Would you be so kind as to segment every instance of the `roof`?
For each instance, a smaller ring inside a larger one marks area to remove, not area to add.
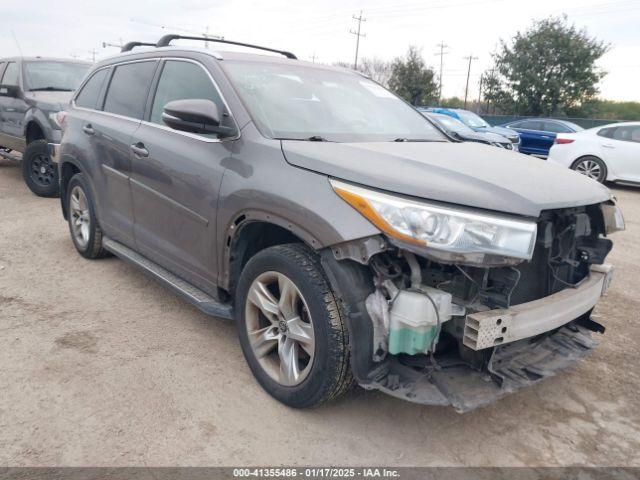
[[[110,64],[120,59],[127,58],[132,58],[132,59],[149,57],[159,53],[163,56],[170,52],[183,53],[195,53],[207,55],[218,61],[244,61],[259,62],[277,64],[286,64],[298,66],[305,66],[322,69],[354,72],[351,70],[343,67],[320,64],[297,59],[290,59],[278,54],[262,53],[264,54],[235,51],[217,50],[200,47],[177,46],[156,47],[149,47],[139,48],[135,50],[120,53],[101,60],[98,64]]]

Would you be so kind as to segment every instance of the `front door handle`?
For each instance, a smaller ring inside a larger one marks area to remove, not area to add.
[[[133,152],[135,156],[140,158],[149,156],[149,151],[147,150],[142,142],[137,142],[139,143],[133,144],[130,147],[131,151]]]
[[[94,135],[95,133],[95,131],[91,125],[92,124],[87,124],[82,127],[83,132],[88,135]]]
[[[615,148],[614,145],[610,144],[603,144],[601,145],[605,148],[611,148],[611,149]]]
[[[5,111],[8,112],[16,112],[16,108],[14,108],[8,107],[10,108],[6,108]]]

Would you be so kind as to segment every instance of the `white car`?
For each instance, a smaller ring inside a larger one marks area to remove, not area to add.
[[[573,133],[558,134],[549,154],[548,162],[564,166],[586,175],[600,182],[613,181],[636,183],[640,184],[640,122],[628,122],[607,125]]]

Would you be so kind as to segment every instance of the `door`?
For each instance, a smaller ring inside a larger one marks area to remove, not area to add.
[[[640,125],[627,125],[625,126],[620,126],[609,129],[605,132],[610,138],[601,137],[602,156],[618,178],[624,180],[635,182],[640,182]]]
[[[170,59],[163,63],[148,115],[149,121],[142,124],[135,134],[133,142],[131,183],[135,217],[135,237],[138,251],[186,280],[208,292],[214,292],[217,271],[215,226],[217,201],[226,159],[231,155],[231,141],[220,141],[215,134],[201,135],[172,130],[162,123],[162,108],[170,101],[182,99],[209,99],[216,103],[225,123],[234,124],[209,71],[195,61]]]
[[[542,155],[548,154],[548,148],[545,153],[544,145],[541,143],[540,134],[541,134],[542,122],[537,120],[525,120],[512,125],[511,127],[519,133],[521,138],[520,152],[529,154]]]
[[[121,64],[113,67],[101,108],[94,110],[81,127],[92,145],[90,157],[98,161],[92,176],[97,195],[98,213],[102,228],[106,235],[131,247],[135,247],[133,227],[133,205],[130,186],[131,162],[131,147],[133,135],[139,126],[143,117],[148,94],[158,62],[154,59]],[[83,89],[89,87],[88,82]]]
[[[20,151],[24,151],[26,145],[23,137],[24,133],[24,127],[23,122],[28,106],[23,97],[22,90],[18,98],[7,97],[5,96],[0,97],[0,112],[2,137],[0,140],[0,144],[6,147]],[[21,83],[20,65],[16,62],[8,62],[2,77],[1,84],[21,87]]]
[[[548,155],[550,149],[554,143],[558,133],[574,133],[571,129],[559,122],[551,121],[542,121],[542,130],[540,133],[540,141],[542,148],[544,148],[546,152],[545,155]]]

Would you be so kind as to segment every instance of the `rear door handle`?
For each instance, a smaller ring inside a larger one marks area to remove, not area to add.
[[[610,144],[602,144],[603,147],[607,148],[611,148],[611,149],[615,148],[614,145]]]
[[[148,157],[149,155],[149,151],[147,150],[142,142],[137,142],[139,143],[133,144],[129,147],[134,154],[134,155],[141,158],[144,157]]]
[[[95,133],[95,131],[91,125],[92,124],[87,124],[82,127],[83,132],[88,135],[94,135]]]
[[[8,112],[16,112],[16,108],[14,108],[8,107],[10,108],[6,108],[5,111]]]

